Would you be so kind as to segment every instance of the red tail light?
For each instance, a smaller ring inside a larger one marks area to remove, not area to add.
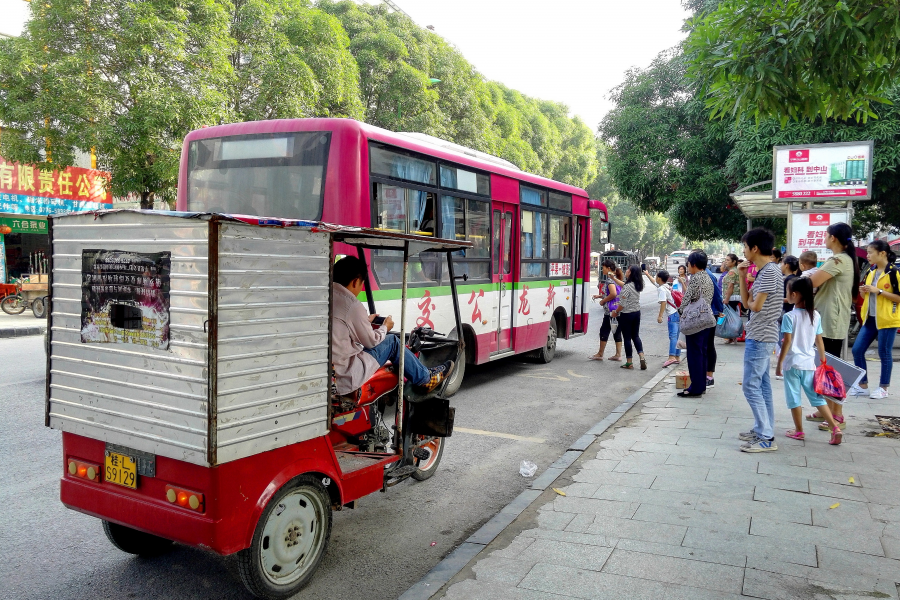
[[[67,466],[68,473],[72,476],[96,482],[100,482],[100,468],[98,465],[74,459],[69,459]]]
[[[166,497],[169,502],[185,508],[199,512],[204,512],[204,498],[203,494],[169,485],[165,485]]]

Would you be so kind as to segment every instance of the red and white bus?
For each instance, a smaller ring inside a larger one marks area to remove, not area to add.
[[[599,209],[605,222],[606,208],[582,189],[523,172],[508,161],[423,134],[392,132],[348,119],[297,119],[240,123],[211,127],[191,132],[184,141],[180,168],[177,207],[179,211],[216,212],[321,221],[474,242],[474,247],[454,258],[456,276],[467,275],[458,285],[467,363],[480,364],[517,353],[532,352],[545,363],[553,359],[557,337],[570,338],[587,332],[590,271],[590,209]],[[448,276],[439,259],[425,256],[409,266],[410,292],[406,310],[417,317],[414,323],[453,335],[455,328]],[[398,252],[366,250],[374,299],[366,298],[373,312],[399,315],[402,263]],[[454,393],[463,379],[464,365],[459,365],[447,392]]]

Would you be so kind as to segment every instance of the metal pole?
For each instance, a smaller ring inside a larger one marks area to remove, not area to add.
[[[370,314],[376,314],[373,293],[369,275],[368,264],[365,271],[364,280],[366,295],[368,309]],[[363,247],[358,247],[358,258],[364,263],[366,263],[365,250]]]
[[[451,294],[454,299],[453,305],[454,309],[454,314],[457,332],[457,340],[462,342],[464,338],[461,326],[461,318],[459,310],[459,305],[456,286],[456,279],[453,265],[452,252],[447,252],[448,267],[448,271],[451,290]]]
[[[752,219],[748,218],[747,221],[747,231],[749,232],[752,228]]]
[[[401,347],[400,349],[399,364],[398,397],[395,423],[398,447],[402,448],[401,452],[405,460],[405,446],[403,439],[404,401],[405,367],[405,323],[407,296],[409,253],[409,243],[405,241],[404,246],[403,273],[401,295],[400,340]]]

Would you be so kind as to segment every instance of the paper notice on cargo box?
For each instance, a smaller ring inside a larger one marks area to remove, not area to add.
[[[171,252],[143,253],[115,250],[87,249],[82,251],[81,343],[126,343],[164,349],[169,347]]]

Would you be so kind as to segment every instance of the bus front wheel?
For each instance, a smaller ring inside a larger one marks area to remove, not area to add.
[[[539,363],[546,364],[551,362],[555,355],[558,334],[556,318],[551,318],[549,324],[547,338],[544,346],[534,351],[533,355]]]

